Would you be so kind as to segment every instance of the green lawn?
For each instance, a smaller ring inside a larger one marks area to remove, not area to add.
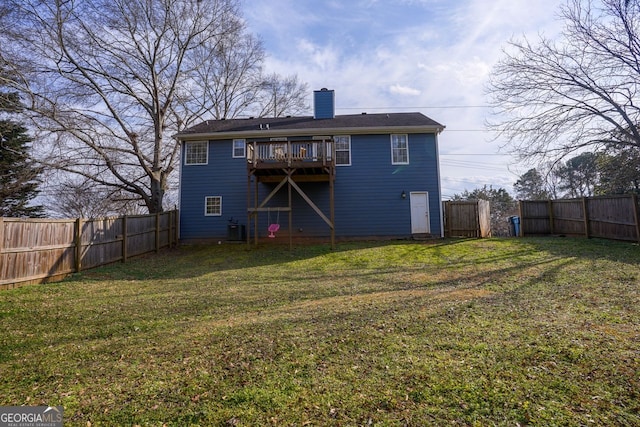
[[[66,425],[310,425],[412,425],[576,425],[640,425],[640,247],[629,243],[560,238],[532,239],[510,239],[340,243],[334,252],[322,245],[297,247],[290,253],[287,246],[263,246],[250,251],[243,245],[185,246],[153,256],[84,272],[62,283],[29,286],[0,293],[0,405],[64,405]]]

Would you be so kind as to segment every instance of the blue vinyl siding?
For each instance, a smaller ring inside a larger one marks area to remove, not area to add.
[[[411,232],[411,221],[410,200],[401,198],[402,190],[408,194],[412,191],[429,191],[431,234],[440,235],[439,191],[435,143],[435,136],[430,134],[409,135],[409,151],[410,165],[391,165],[390,138],[388,134],[372,135],[352,136],[352,166],[338,169],[337,174],[335,194],[336,234],[356,236],[409,236]]]
[[[245,158],[232,158],[232,140],[209,142],[209,165],[182,165],[181,176],[180,211],[180,233],[182,239],[221,238],[226,237],[228,220],[232,218],[244,224],[247,216],[246,209],[247,167]],[[222,196],[222,216],[205,216],[205,209],[204,205],[206,196]]]
[[[427,191],[429,195],[430,220],[431,234],[439,237],[441,232],[440,201],[435,140],[434,134],[408,134],[410,164],[406,165],[391,165],[390,134],[375,135],[351,135],[351,166],[337,167],[335,186],[335,221],[337,237],[374,237],[378,236],[409,237],[411,233],[411,214],[409,193],[413,191]],[[247,224],[246,202],[247,178],[246,159],[232,158],[232,141],[210,141],[209,148],[209,165],[182,166],[181,183],[181,239],[214,238],[225,238],[227,231],[228,219],[232,217],[247,226],[247,231],[254,224]],[[292,189],[293,216],[292,225],[293,235],[302,237],[328,236],[330,231],[328,226],[299,195],[296,191]],[[329,218],[329,183],[298,183],[298,185]],[[270,214],[260,213],[258,228],[259,236],[266,236],[270,218],[272,223],[278,220],[276,206],[287,206],[287,188],[285,185],[269,203],[273,208]],[[223,196],[223,211],[221,217],[204,217],[204,196]],[[259,204],[266,197],[277,184],[259,184]],[[288,233],[288,212],[279,212],[280,233]],[[406,199],[400,198],[403,191],[408,195]]]

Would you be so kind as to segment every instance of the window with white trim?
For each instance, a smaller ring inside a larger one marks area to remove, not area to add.
[[[185,143],[185,157],[184,159],[185,165],[203,165],[208,163],[208,141],[190,141]]]
[[[222,196],[206,196],[205,199],[205,216],[222,216]]]
[[[232,157],[235,158],[245,158],[246,156],[246,140],[244,139],[234,139],[233,142],[233,152]]]
[[[408,136],[405,134],[391,134],[391,144],[392,164],[395,165],[409,164]]]
[[[334,136],[335,148],[335,164],[338,166],[351,166],[351,145],[350,136]]]

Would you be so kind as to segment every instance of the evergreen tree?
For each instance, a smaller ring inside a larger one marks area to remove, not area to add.
[[[18,123],[8,119],[10,115],[17,113],[21,110],[20,100],[17,93],[0,90],[0,128],[0,217],[44,217],[44,210],[42,206],[30,206],[29,202],[38,195],[38,175],[43,171],[30,160],[29,151],[31,140],[26,128]],[[6,87],[12,80],[12,75],[3,64],[0,64],[0,87]]]
[[[633,193],[640,194],[640,150],[633,148],[623,148],[613,151],[609,154],[603,154],[598,158],[599,180],[595,189],[595,194],[600,195]]]
[[[43,206],[29,206],[29,202],[38,194],[38,176],[41,171],[29,158],[28,151],[31,141],[26,128],[10,120],[0,120],[0,216],[11,217],[43,217]]]
[[[586,152],[570,159],[565,163],[558,166],[555,172],[559,180],[559,189],[564,192],[564,197],[571,198],[589,197],[594,195],[596,186],[599,180],[598,161],[599,154]]]
[[[516,198],[520,200],[545,200],[550,198],[549,191],[547,191],[544,177],[540,173],[536,168],[532,168],[520,177],[514,184],[514,189],[516,193]]]

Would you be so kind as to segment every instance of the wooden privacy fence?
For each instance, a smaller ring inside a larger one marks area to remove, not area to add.
[[[177,244],[178,229],[177,222],[177,210],[164,213],[89,220],[79,219],[34,219],[0,218],[0,289],[12,288],[22,284],[58,280],[72,273],[119,261],[125,262],[128,258],[160,250]]]
[[[637,196],[633,195],[609,196],[592,197],[577,199],[539,201],[520,201],[521,226],[521,236],[549,235],[553,234],[604,238],[618,240],[640,241],[640,233],[639,212]]]
[[[485,200],[479,200],[475,201],[443,201],[445,237],[491,237],[491,225],[490,202]]]

